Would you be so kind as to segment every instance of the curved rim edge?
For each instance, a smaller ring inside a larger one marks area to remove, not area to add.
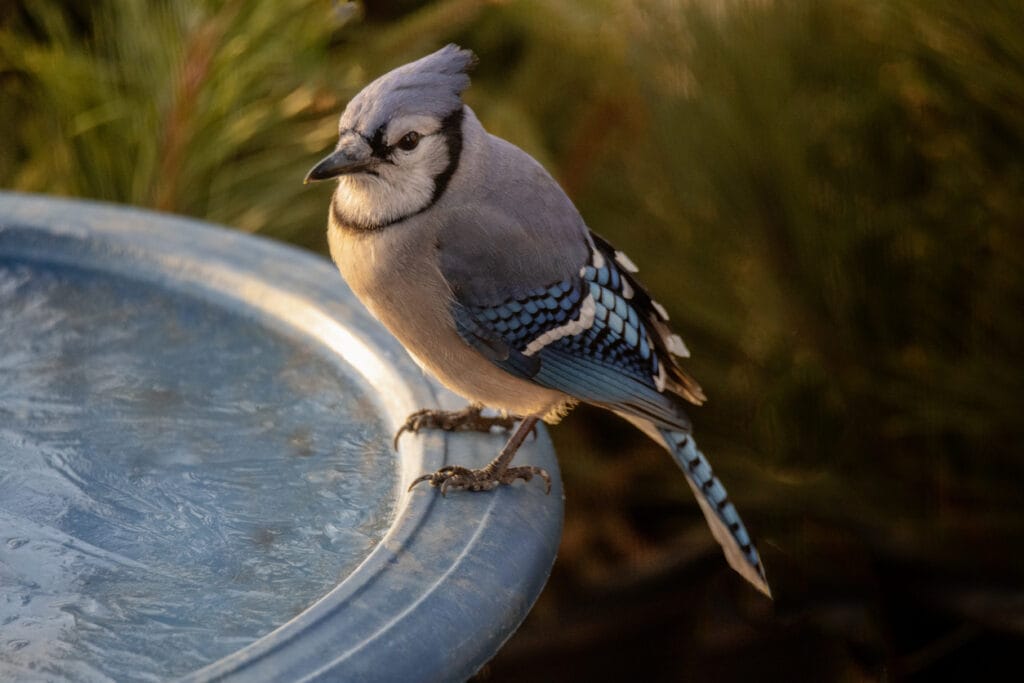
[[[504,436],[436,433],[403,439],[396,463],[399,468],[396,514],[385,536],[355,570],[299,615],[245,647],[184,677],[184,681],[235,680],[394,680],[402,677],[423,680],[461,680],[471,675],[495,653],[525,617],[546,582],[560,541],[563,511],[561,478],[549,439],[542,429],[536,440],[523,446],[520,457],[547,469],[552,477],[552,494],[546,497],[536,483],[503,488],[489,493],[455,494],[443,500],[433,489],[404,490],[413,477],[446,464],[484,465],[500,447]],[[4,231],[29,228],[84,243],[98,238],[119,251],[96,255],[105,267],[117,270],[124,257],[143,260],[159,277],[170,277],[208,295],[217,294],[259,310],[318,341],[360,375],[374,391],[368,392],[395,430],[413,410],[440,402],[458,405],[458,399],[422,374],[396,341],[368,315],[327,260],[294,247],[195,220],[109,204],[0,192],[0,255],[4,252]],[[397,612],[389,615],[379,611],[380,604],[390,604]],[[57,262],[62,254],[36,254]],[[387,582],[400,577],[404,583],[397,589]]]

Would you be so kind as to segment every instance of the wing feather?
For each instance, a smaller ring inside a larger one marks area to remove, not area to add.
[[[588,259],[567,277],[517,292],[496,303],[491,295],[485,302],[473,300],[466,288],[453,287],[456,302],[453,314],[459,332],[463,339],[500,367],[514,375],[563,392],[583,401],[645,417],[664,427],[686,430],[691,426],[677,396],[696,402],[704,399],[698,385],[676,365],[669,348],[681,346],[668,329],[660,306],[653,301],[626,266],[632,263],[603,240],[585,235]]]

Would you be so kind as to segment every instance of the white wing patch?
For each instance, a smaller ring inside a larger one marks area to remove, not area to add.
[[[656,388],[659,393],[664,391],[666,384],[666,374],[663,362],[658,364],[658,374],[653,377]]]
[[[622,268],[631,273],[636,273],[639,269],[625,253],[621,251],[615,251],[615,260]]]
[[[680,357],[686,358],[690,358],[690,352],[681,338],[676,334],[670,334],[666,340],[667,349],[673,354]]]
[[[580,313],[577,319],[568,322],[558,327],[550,329],[530,342],[523,352],[524,356],[531,356],[553,342],[564,337],[576,335],[590,328],[593,324],[595,316],[595,303],[592,296],[588,295],[582,302],[580,306]]]
[[[655,309],[663,321],[669,321],[669,316],[665,308],[658,302],[652,299],[651,301],[652,305]]]

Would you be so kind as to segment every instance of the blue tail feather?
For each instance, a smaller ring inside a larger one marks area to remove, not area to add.
[[[659,429],[668,449],[684,472],[695,494],[714,536],[722,546],[730,565],[766,595],[771,595],[759,554],[735,507],[729,499],[726,491],[714,473],[706,458],[697,448],[692,436],[683,432],[667,429]]]

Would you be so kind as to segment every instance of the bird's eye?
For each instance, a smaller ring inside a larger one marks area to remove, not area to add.
[[[417,132],[413,131],[408,133],[400,139],[397,145],[398,148],[405,151],[410,151],[416,148],[422,136]]]

